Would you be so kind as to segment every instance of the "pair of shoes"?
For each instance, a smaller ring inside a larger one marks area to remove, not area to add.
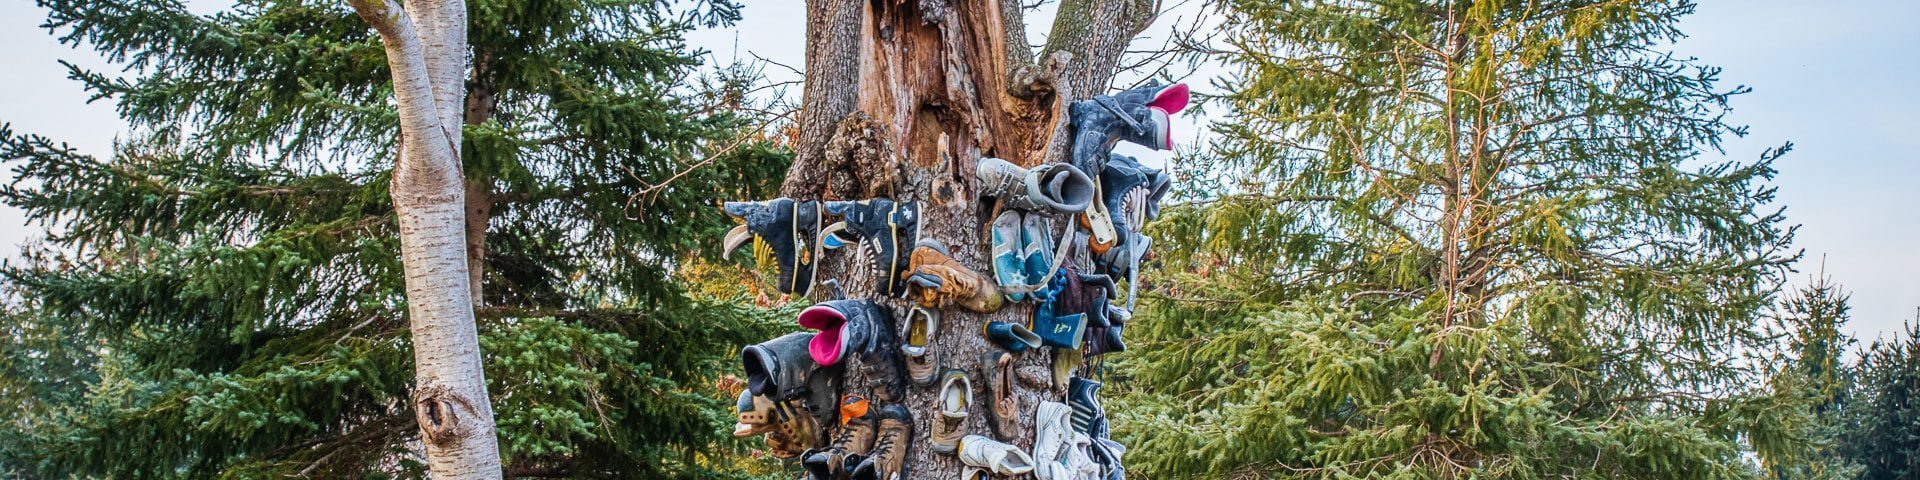
[[[905,294],[904,273],[909,267],[908,253],[919,235],[919,210],[916,202],[898,202],[882,198],[857,201],[827,201],[824,206],[826,212],[840,216],[842,220],[829,225],[822,231],[820,243],[827,249],[836,249],[859,242],[861,255],[868,255],[876,280],[876,288],[881,295],[895,297]],[[855,237],[850,239],[841,235]]]
[[[904,475],[907,442],[911,439],[912,417],[904,407],[896,404],[873,409],[868,400],[850,394],[841,404],[841,430],[827,447],[810,450],[805,453],[802,463],[812,480],[831,480],[841,478],[851,478],[855,480],[885,480]]]
[[[1089,175],[1099,175],[1115,143],[1124,140],[1156,150],[1172,149],[1171,115],[1179,113],[1188,104],[1190,93],[1185,84],[1163,86],[1155,82],[1111,95],[1100,95],[1087,100],[1077,101],[1069,106],[1069,119],[1074,136],[1069,154],[1073,165]]]
[[[814,418],[788,401],[776,401],[760,395],[755,395],[750,391],[742,391],[736,403],[737,422],[733,434],[736,438],[764,434],[766,444],[772,454],[780,458],[792,458],[800,455],[816,442],[820,431]]]
[[[1030,211],[1051,211],[1063,213],[1076,213],[1086,210],[1095,200],[1094,184],[1088,172],[1069,164],[1048,163],[1029,170],[999,158],[983,157],[976,163],[976,175],[981,184],[980,196],[997,199],[1007,209]]]
[[[939,368],[939,358],[932,348],[934,338],[938,330],[940,314],[939,310],[915,306],[911,309],[906,327],[906,334],[899,349],[904,357],[908,377],[915,386],[928,387],[938,380]]]
[[[1040,295],[1041,303],[1034,311],[1033,329],[1041,339],[1044,345],[1058,348],[1078,350],[1082,346],[1088,322],[1096,311],[1104,312],[1110,295],[1114,289],[1112,281],[1107,275],[1081,273],[1075,266],[1068,265],[1052,281],[1048,289]]]
[[[1057,266],[1054,257],[1056,245],[1051,232],[1051,223],[1047,217],[1036,214],[1025,214],[1011,209],[1001,213],[991,225],[993,262],[996,282],[1009,301],[1023,301],[1028,293],[1045,288],[1045,283]]]
[[[1091,457],[1089,449],[1092,442],[1089,437],[1072,429],[1070,417],[1072,412],[1069,406],[1057,402],[1043,401],[1035,412],[1036,436],[1032,458],[1036,464],[1035,475],[1039,480],[1076,480],[1093,477],[1099,473],[1099,466]]]
[[[786,198],[757,202],[726,202],[722,208],[727,214],[744,222],[724,235],[722,256],[725,260],[735,250],[757,237],[773,252],[778,268],[777,291],[795,295],[806,295],[815,281],[815,264],[821,252],[816,238],[821,229],[823,214],[821,203],[811,201],[797,201]]]
[[[916,303],[922,307],[935,309],[957,306],[979,313],[990,313],[1004,306],[1005,300],[994,281],[961,264],[950,256],[946,246],[938,240],[929,239],[918,242],[910,257],[911,270],[908,274],[907,282],[910,287],[917,287]]]

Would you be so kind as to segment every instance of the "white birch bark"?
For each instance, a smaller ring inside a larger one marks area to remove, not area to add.
[[[465,3],[459,0],[410,0],[404,9],[390,0],[348,0],[355,10],[377,30],[383,42],[392,74],[401,127],[401,146],[393,175],[391,192],[398,218],[416,369],[414,404],[431,476],[437,479],[494,479],[502,476],[493,417],[482,368],[474,316],[466,246],[464,187],[459,156],[460,132],[466,58]]]

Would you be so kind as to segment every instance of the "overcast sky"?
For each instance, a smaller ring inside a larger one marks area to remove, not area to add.
[[[1749,136],[1726,145],[1729,158],[1752,159],[1765,149],[1791,140],[1796,150],[1778,163],[1779,200],[1791,221],[1802,224],[1796,244],[1808,252],[1797,276],[1799,281],[1821,270],[1852,291],[1853,319],[1849,329],[1864,341],[1891,334],[1920,307],[1920,248],[1914,247],[1920,228],[1920,91],[1912,87],[1920,76],[1920,25],[1920,2],[1909,0],[1702,0],[1698,13],[1680,26],[1692,37],[1677,45],[1678,52],[1724,68],[1723,83],[1749,85],[1755,92],[1736,99],[1731,121],[1752,126]],[[55,60],[105,68],[106,63],[90,52],[60,46],[38,26],[45,14],[26,0],[10,0],[0,10],[0,88],[0,123],[70,143],[88,153],[105,154],[126,129],[106,103],[85,104],[86,95]],[[804,2],[789,0],[749,2],[740,25],[697,33],[690,41],[713,52],[716,62],[760,57],[795,67],[803,66]],[[0,207],[0,256],[11,257],[21,241],[39,235],[39,225],[27,225],[18,211]],[[228,3],[216,0],[188,1],[195,11],[210,12]],[[797,78],[776,66],[766,70],[774,80]],[[1036,40],[1048,17],[1031,18]],[[1193,125],[1181,135],[1190,142],[1203,129]],[[1147,35],[1164,35],[1165,20]]]

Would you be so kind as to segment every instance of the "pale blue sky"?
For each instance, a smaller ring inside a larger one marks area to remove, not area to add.
[[[1912,0],[1702,0],[1698,12],[1681,26],[1692,37],[1677,45],[1678,52],[1725,68],[1723,82],[1753,86],[1754,92],[1735,100],[1731,120],[1752,126],[1749,137],[1729,142],[1726,155],[1744,160],[1786,140],[1796,143],[1796,151],[1778,163],[1780,199],[1791,221],[1803,224],[1796,243],[1808,253],[1799,281],[1821,269],[1853,292],[1853,334],[1867,340],[1891,333],[1920,306],[1920,249],[1909,247],[1920,234],[1920,115],[1920,91],[1913,87],[1920,74],[1920,3]],[[10,0],[0,10],[0,66],[0,122],[72,143],[88,153],[105,154],[124,129],[107,104],[83,104],[86,96],[55,61],[59,58],[95,68],[105,64],[90,52],[61,47],[38,26],[44,14],[27,0]],[[749,1],[740,26],[695,34],[692,42],[713,51],[717,61],[758,56],[796,67],[803,65],[803,1]],[[18,212],[0,208],[0,255],[11,257],[21,241],[39,234],[38,227],[26,225]],[[196,10],[211,10],[227,3],[219,0],[190,0]],[[766,70],[775,80],[795,78],[775,66]],[[1037,30],[1048,18],[1030,18]],[[1166,21],[1148,34],[1163,35]]]

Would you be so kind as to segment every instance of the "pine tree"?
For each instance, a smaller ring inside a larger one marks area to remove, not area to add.
[[[1744,130],[1723,120],[1730,98],[1746,89],[1719,87],[1717,69],[1666,52],[1692,3],[1625,0],[1551,0],[1532,2],[1226,1],[1217,6],[1229,18],[1216,56],[1234,69],[1217,101],[1229,110],[1210,156],[1185,162],[1209,187],[1188,192],[1189,203],[1148,228],[1163,249],[1154,296],[1130,331],[1142,345],[1118,369],[1128,387],[1110,408],[1133,443],[1128,457],[1154,477],[1447,478],[1754,478],[1763,475],[1747,454],[1772,462],[1802,447],[1783,434],[1801,403],[1766,386],[1780,330],[1768,311],[1790,262],[1792,229],[1772,206],[1771,162],[1788,148],[1768,150],[1756,161],[1713,161],[1703,155]]]
[[[1888,480],[1913,478],[1920,473],[1920,404],[1914,400],[1920,390],[1920,323],[1908,323],[1898,337],[1885,341],[1877,341],[1864,351],[1851,372],[1854,386],[1838,415],[1844,428],[1839,450],[1843,457],[1861,468],[1856,478],[1862,480]]]
[[[47,28],[68,44],[90,48],[129,68],[118,75],[71,68],[73,76],[136,128],[108,159],[86,156],[53,140],[0,127],[0,158],[8,158],[20,180],[0,193],[52,232],[41,261],[10,265],[3,272],[25,300],[8,314],[34,320],[19,327],[77,336],[69,344],[37,346],[87,361],[73,395],[12,424],[0,464],[38,474],[154,478],[417,475],[423,467],[412,403],[412,357],[390,178],[399,143],[389,68],[374,29],[340,2],[252,1],[203,17],[170,0],[47,1]],[[724,437],[728,400],[713,395],[708,384],[741,344],[766,333],[765,312],[686,295],[671,275],[682,260],[714,252],[710,242],[726,225],[710,199],[764,193],[786,162],[741,110],[750,71],[699,72],[699,58],[679,40],[687,29],[733,20],[737,9],[721,1],[682,11],[665,2],[480,2],[468,4],[469,65],[459,114],[467,241],[483,360],[506,474],[654,477],[718,476],[712,456],[741,448]]]

